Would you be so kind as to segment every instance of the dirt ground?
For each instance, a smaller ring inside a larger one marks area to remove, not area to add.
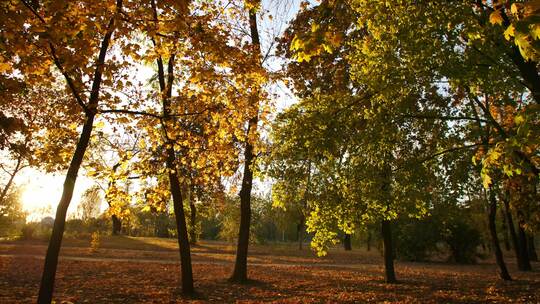
[[[400,282],[396,284],[384,284],[383,279],[382,259],[377,251],[354,250],[349,253],[337,248],[324,258],[318,258],[307,249],[300,251],[293,245],[276,245],[252,246],[249,271],[252,282],[246,285],[231,284],[227,280],[233,268],[234,248],[228,244],[207,241],[193,248],[193,255],[195,286],[198,292],[195,298],[184,298],[179,293],[179,266],[175,240],[121,237],[104,239],[99,250],[93,253],[89,250],[87,240],[67,240],[63,246],[56,280],[55,303],[259,303],[263,302],[284,303],[533,303],[540,303],[540,262],[533,265],[535,271],[526,273],[517,271],[513,261],[508,258],[508,263],[515,281],[505,282],[498,280],[494,263],[490,260],[467,266],[442,263],[396,263],[396,272]],[[44,242],[0,242],[0,303],[35,303],[46,247]]]

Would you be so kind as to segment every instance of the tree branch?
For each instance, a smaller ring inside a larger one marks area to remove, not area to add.
[[[163,117],[162,115],[148,112],[131,110],[121,109],[102,109],[104,110],[99,110],[99,113],[117,113],[124,114],[137,115],[153,117],[153,118],[160,119]]]
[[[414,114],[402,114],[404,115],[400,115],[400,117],[407,118],[431,119],[438,120],[467,120],[479,122],[490,123],[490,121],[488,120],[473,117],[461,116],[440,116],[434,115]]]
[[[478,98],[478,97],[474,95],[470,92],[469,88],[467,88],[467,91],[469,95],[478,105],[482,110],[492,126],[495,127],[502,137],[507,138],[508,136],[507,132],[503,129],[501,125],[494,119],[489,110]]]
[[[64,77],[77,102],[82,108],[86,115],[90,112],[88,108],[82,99],[78,91],[77,91],[74,83],[69,75],[62,65],[60,60],[56,53],[56,49],[49,39],[48,44],[51,55],[56,66]],[[42,16],[28,3],[24,0],[20,0],[23,5],[29,9],[35,17],[39,19],[44,25],[46,22]]]

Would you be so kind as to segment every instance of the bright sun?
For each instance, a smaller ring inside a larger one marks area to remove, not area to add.
[[[24,191],[21,198],[22,202],[23,208],[28,214],[27,219],[30,220],[39,220],[43,216],[48,216],[52,212],[51,199],[54,195],[52,190],[47,191],[46,187],[42,186],[32,185],[28,185]]]
[[[45,174],[35,170],[27,170],[21,177],[21,181],[20,181],[24,188],[21,199],[23,210],[27,212],[27,220],[31,221],[38,220],[46,216],[52,216],[54,210],[53,205],[58,199],[61,194],[62,179],[58,176]]]
[[[61,196],[64,177],[61,175],[54,175],[46,174],[32,170],[28,170],[21,178],[21,183],[25,185],[24,190],[21,196],[22,208],[28,213],[27,217],[27,221],[38,221],[47,216],[54,216],[55,208]],[[92,184],[92,181],[81,176],[78,179],[68,213],[76,211],[82,192]]]
[[[29,186],[23,191],[22,197],[23,209],[30,212],[45,207],[43,201],[45,197],[46,199],[46,194],[42,187],[37,186]]]

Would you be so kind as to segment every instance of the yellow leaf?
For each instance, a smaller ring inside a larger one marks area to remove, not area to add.
[[[502,25],[503,21],[502,15],[500,10],[494,10],[490,15],[489,19],[490,23],[495,24]]]
[[[516,4],[518,3],[513,3],[511,6],[511,13],[515,15],[516,15],[520,12],[519,11],[521,5]]]
[[[525,120],[523,116],[521,115],[517,115],[514,119],[515,124],[517,125],[521,125]]]
[[[492,151],[489,156],[491,160],[491,161],[495,161],[499,159],[501,155],[501,153],[497,151]]]
[[[531,32],[531,37],[536,40],[540,39],[540,24],[536,24],[532,26],[531,29],[530,34]]]
[[[324,44],[322,45],[325,51],[329,53],[332,53],[333,51],[332,47],[331,46],[327,44]]]
[[[483,176],[483,185],[485,189],[489,188],[490,184],[491,186],[492,181],[490,176],[486,174],[484,175]]]
[[[138,144],[139,148],[144,150],[145,148],[146,150],[147,144],[146,146],[146,142],[145,140],[141,140]]]
[[[515,29],[514,25],[511,25],[505,30],[504,35],[507,40],[510,40],[515,34]]]
[[[290,48],[292,50],[298,50],[304,47],[304,42],[300,39],[297,37],[295,37],[292,41]]]
[[[9,72],[11,69],[11,65],[8,63],[4,62],[0,62],[0,73],[7,72]]]
[[[343,38],[341,33],[331,34],[326,36],[328,41],[330,42],[333,47],[338,47],[341,43],[343,39]]]

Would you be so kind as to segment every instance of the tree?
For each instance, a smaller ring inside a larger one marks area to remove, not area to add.
[[[115,4],[105,3],[77,6],[75,2],[68,6],[58,2],[45,3],[21,1],[2,6],[2,11],[12,17],[2,25],[3,33],[11,35],[2,45],[18,58],[16,62],[14,57],[8,58],[8,73],[16,69],[31,83],[51,83],[55,75],[51,71],[52,65],[65,79],[67,87],[72,96],[72,103],[68,109],[77,109],[84,117],[84,124],[66,175],[62,197],[59,203],[52,234],[47,252],[41,285],[38,299],[39,303],[51,303],[59,250],[61,245],[67,209],[70,203],[74,186],[92,131],[100,98],[100,90],[104,78],[109,79],[104,67],[112,36],[117,26],[117,16],[122,9],[122,1],[118,0]]]
[[[99,186],[93,186],[87,189],[86,189],[81,198],[78,208],[81,219],[85,222],[98,216],[100,211],[101,203],[100,189]]]
[[[308,231],[316,232],[311,245],[324,255],[328,244],[336,243],[337,229],[349,235],[359,226],[364,226],[371,222],[379,222],[384,242],[386,278],[388,282],[395,282],[393,262],[392,222],[400,216],[420,217],[425,214],[427,202],[432,193],[424,191],[433,173],[430,161],[435,158],[439,146],[432,134],[444,135],[445,125],[434,125],[421,120],[409,121],[399,115],[402,110],[414,111],[424,107],[434,112],[445,110],[439,107],[441,100],[434,90],[424,93],[413,88],[403,93],[403,105],[382,101],[386,99],[377,91],[368,86],[369,82],[352,78],[351,66],[355,64],[350,43],[362,38],[364,34],[356,29],[347,16],[355,16],[354,12],[346,2],[325,2],[300,16],[312,22],[311,30],[292,27],[293,31],[285,42],[291,52],[286,52],[298,60],[289,67],[292,73],[298,74],[297,66],[306,68],[311,72],[304,73],[296,83],[305,98],[277,119],[283,121],[284,129],[305,126],[300,137],[296,132],[287,131],[292,135],[284,140],[291,141],[291,159],[303,149],[309,151],[308,155],[314,172],[311,179],[315,198],[308,221]],[[339,83],[336,91],[330,90],[324,86],[335,81]],[[324,81],[310,80],[309,76],[318,78],[322,75]],[[437,139],[449,140],[443,136]]]
[[[536,175],[538,171],[534,154],[537,144],[535,139],[527,136],[535,133],[522,130],[535,130],[534,123],[527,123],[526,115],[535,116],[535,87],[538,74],[535,64],[526,60],[516,46],[504,40],[502,29],[496,25],[499,16],[504,20],[502,4],[480,1],[473,3],[454,1],[439,3],[424,2],[413,6],[403,3],[372,3],[365,1],[353,1],[351,5],[358,16],[360,30],[364,32],[364,36],[352,43],[353,51],[350,57],[352,79],[365,85],[385,104],[401,109],[395,114],[412,119],[428,119],[441,124],[453,123],[449,129],[461,141],[448,141],[449,145],[441,152],[471,149],[476,149],[475,161],[481,160],[483,184],[487,188],[497,183],[495,179],[501,171],[508,177],[517,174]],[[410,111],[408,95],[416,90],[421,96],[425,94],[438,95],[440,112],[433,112],[422,101],[420,111]],[[490,228],[495,229],[492,213],[496,212],[497,204],[496,198],[490,194],[487,200],[490,210]],[[497,255],[501,276],[508,279],[501,253]],[[492,231],[493,245],[498,247],[497,233]]]
[[[3,172],[2,171],[2,175],[7,174],[7,181],[2,186],[0,194],[0,204],[3,204],[5,199],[8,197],[9,193],[12,189],[13,183],[16,175],[23,169],[28,166],[28,160],[27,156],[29,152],[24,145],[20,145],[12,144],[9,153],[9,158],[13,157],[14,164],[3,164],[5,163],[0,164],[0,168]]]
[[[151,1],[140,5],[135,12],[141,15],[129,16],[126,20],[144,34],[140,49],[130,49],[126,51],[134,59],[146,63],[154,63],[158,73],[155,78],[150,80],[150,88],[124,105],[99,110],[110,115],[119,115],[125,128],[142,132],[146,135],[138,146],[145,151],[137,156],[134,172],[145,177],[147,183],[162,195],[172,196],[180,248],[183,293],[188,294],[194,293],[187,224],[183,202],[187,200],[187,193],[182,188],[202,185],[212,185],[223,176],[234,174],[238,161],[238,150],[235,143],[245,140],[242,124],[255,112],[253,103],[247,98],[253,88],[258,87],[264,78],[257,67],[253,68],[251,56],[246,56],[251,49],[242,42],[242,38],[223,26],[226,8],[219,4],[181,2],[172,6]],[[166,190],[161,181],[166,181],[169,185]],[[141,38],[135,35],[132,39]]]
[[[240,222],[235,264],[233,272],[230,279],[235,282],[244,283],[248,281],[247,272],[247,260],[250,235],[251,217],[251,195],[253,179],[253,167],[255,166],[256,156],[255,143],[257,136],[257,126],[259,122],[259,107],[261,103],[261,89],[256,87],[250,97],[251,103],[255,106],[256,112],[252,114],[247,123],[245,146],[244,151],[243,174],[241,188],[239,193],[240,199]],[[258,0],[253,1],[245,1],[246,8],[249,12],[249,26],[251,37],[251,52],[249,55],[254,59],[252,64],[257,68],[262,68],[260,39],[257,22],[257,11],[262,3]]]
[[[22,203],[20,199],[20,188],[16,187],[12,187],[6,195],[0,204],[0,235],[5,236],[9,236],[14,235],[20,226],[25,223],[26,215],[22,208]]]
[[[128,207],[132,202],[132,194],[128,192],[131,181],[144,179],[144,176],[133,174],[136,168],[139,153],[146,152],[139,145],[139,134],[133,135],[127,132],[122,136],[116,136],[113,134],[106,134],[103,130],[99,130],[92,137],[89,149],[92,151],[88,157],[85,167],[87,175],[95,180],[100,188],[105,192],[104,198],[110,208],[106,211],[110,214],[112,222],[112,234],[117,235],[121,233],[122,227],[122,220],[129,215]]]
[[[65,166],[66,161],[59,161],[55,152],[55,145],[50,143],[47,133],[43,134],[43,130],[55,129],[59,136],[67,127],[68,123],[49,119],[49,110],[56,107],[64,102],[65,95],[57,84],[53,83],[48,88],[37,84],[32,87],[21,85],[18,92],[5,92],[5,99],[0,104],[0,149],[4,162],[0,163],[1,174],[6,176],[6,181],[0,191],[0,202],[4,199],[10,190],[16,176],[24,169],[28,167],[47,169],[54,167]],[[79,119],[77,117],[67,114],[65,118]],[[56,102],[51,101],[50,96],[56,96]],[[66,141],[64,145],[70,145]],[[37,100],[41,101],[38,105]]]

